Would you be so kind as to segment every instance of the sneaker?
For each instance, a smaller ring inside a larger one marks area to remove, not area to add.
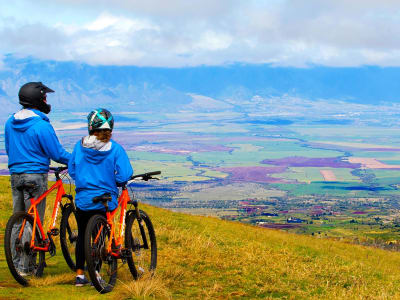
[[[96,277],[99,284],[104,288],[108,285],[106,281],[102,279],[101,275],[97,272],[99,271],[96,271]],[[93,286],[93,283],[90,284]]]
[[[32,274],[24,271],[18,271],[18,274],[23,277],[25,277],[30,275]]]
[[[101,278],[97,278],[97,279],[102,287],[105,287],[103,288],[107,287],[108,283],[107,285],[107,282],[100,277]]]
[[[90,283],[86,278],[85,276],[83,279],[79,277],[76,277],[75,286],[79,286],[78,287],[90,284]]]
[[[34,275],[34,270],[24,269],[17,269],[18,274],[23,277]]]

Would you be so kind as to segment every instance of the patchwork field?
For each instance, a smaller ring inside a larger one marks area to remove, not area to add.
[[[263,121],[259,119],[252,121],[243,113],[227,111],[203,113],[183,112],[176,114],[157,114],[129,112],[115,113],[116,123],[113,138],[125,147],[136,173],[158,170],[162,171],[162,180],[152,185],[136,184],[134,190],[138,198],[158,206],[181,211],[217,216],[255,223],[262,214],[279,214],[279,219],[268,218],[269,223],[286,224],[289,216],[296,216],[311,222],[312,213],[310,209],[294,214],[290,212],[293,207],[302,207],[308,203],[319,206],[326,201],[330,206],[341,203],[333,213],[347,211],[352,205],[350,199],[356,199],[360,203],[367,199],[381,199],[377,214],[368,213],[370,218],[385,215],[385,222],[392,224],[400,214],[398,198],[400,194],[400,137],[397,129],[386,127],[347,124],[343,125],[314,122],[307,124],[282,120]],[[78,140],[86,134],[85,112],[72,114],[54,113],[52,122],[63,145],[70,151]],[[7,157],[4,150],[4,136],[0,135],[0,174],[7,174]],[[262,204],[256,212],[249,213],[242,209],[242,202]],[[288,211],[289,215],[279,212]]]

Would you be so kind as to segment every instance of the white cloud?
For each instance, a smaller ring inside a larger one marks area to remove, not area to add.
[[[42,59],[75,60],[96,64],[105,64],[176,67],[207,64],[215,65],[233,62],[262,63],[303,67],[309,64],[319,64],[331,66],[350,66],[365,65],[400,66],[400,2],[392,0],[325,0],[278,0],[262,1],[210,0],[196,1],[176,0],[164,1],[114,0],[112,5],[107,0],[53,0],[61,9],[76,10],[80,21],[64,20],[51,24],[36,21],[28,22],[29,18],[18,16],[0,16],[0,54],[11,53],[24,56],[31,55]],[[37,0],[43,5],[50,2],[46,0]],[[90,8],[90,17],[83,17]]]
[[[227,49],[231,44],[233,40],[233,39],[229,34],[223,33],[219,33],[211,31],[205,31],[200,37],[198,42],[194,44],[194,48],[197,49],[214,51],[219,50]]]
[[[108,28],[113,28],[119,31],[124,32],[130,32],[142,30],[147,29],[158,30],[158,27],[152,24],[146,20],[135,19],[131,19],[124,17],[118,17],[105,12],[101,14],[98,18],[83,27],[92,31],[97,31],[104,30]]]
[[[149,0],[145,1],[141,0],[113,0],[111,5],[109,0],[52,0],[51,2],[61,4],[69,7],[74,6],[79,8],[86,7],[91,9],[110,10],[112,9],[117,10],[130,12],[136,15],[141,15],[149,17],[166,18],[177,18],[190,19],[197,18],[214,17],[218,18],[227,13],[232,9],[234,9],[242,2],[239,0],[190,0],[170,0],[166,1],[160,0]],[[48,3],[51,0],[40,0],[44,3]]]

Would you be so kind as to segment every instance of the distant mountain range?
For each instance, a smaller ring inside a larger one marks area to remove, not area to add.
[[[400,102],[400,68],[385,68],[369,66],[354,68],[335,68],[316,66],[308,68],[275,67],[268,65],[250,65],[236,64],[224,66],[205,66],[181,68],[166,68],[123,66],[95,66],[74,62],[42,61],[30,58],[19,59],[9,55],[4,60],[4,65],[0,70],[0,105],[11,111],[17,107],[17,95],[19,87],[24,83],[30,81],[42,81],[57,92],[50,97],[55,108],[69,110],[79,110],[107,105],[122,110],[151,111],[175,111],[187,108],[196,109],[204,109],[199,103],[207,97],[222,101],[221,103],[211,103],[212,109],[217,110],[229,109],[231,105],[222,103],[228,99],[235,101],[236,109],[240,109],[240,102],[249,100],[256,96],[263,98],[286,96],[292,96],[310,100],[323,99],[332,99],[365,104],[379,104],[383,102]],[[193,98],[190,94],[207,96],[203,98]]]

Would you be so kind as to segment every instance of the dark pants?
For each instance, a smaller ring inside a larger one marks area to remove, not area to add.
[[[85,234],[86,228],[90,218],[95,215],[98,214],[102,214],[100,215],[106,216],[105,212],[100,210],[96,210],[84,211],[77,208],[76,215],[77,222],[78,228],[78,235],[75,252],[76,258],[76,268],[79,269],[83,270],[84,269],[85,261],[84,242],[85,244]]]
[[[17,188],[27,183],[32,183],[36,185],[37,189],[32,192],[32,197],[36,198],[45,192],[48,188],[48,174],[46,173],[44,174],[12,174],[10,179],[11,183],[12,194],[13,202],[13,213],[20,211],[28,211],[30,207],[30,196],[28,192],[24,190],[22,191]],[[46,205],[46,197],[37,205],[38,213],[43,223],[45,211]]]

